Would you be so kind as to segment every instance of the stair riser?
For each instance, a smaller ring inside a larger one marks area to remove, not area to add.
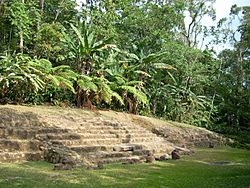
[[[17,162],[32,161],[36,161],[43,160],[44,158],[43,154],[41,153],[16,153],[18,154],[14,153],[3,153],[5,154],[0,154],[0,162],[5,163],[5,162],[8,163]]]
[[[113,147],[97,146],[91,146],[93,147],[89,146],[85,146],[87,147],[75,147],[71,148],[72,150],[80,154],[84,154],[93,152],[108,151],[113,151]]]
[[[82,140],[89,139],[96,139],[117,138],[117,135],[115,134],[86,134],[80,133],[82,134],[45,134],[41,135],[40,133],[39,137],[44,139],[57,140],[75,140],[84,139]]]
[[[170,155],[174,149],[173,147],[153,147],[143,146],[143,149],[146,150],[153,151],[153,153],[162,153],[169,154]]]
[[[77,134],[73,135],[74,134],[68,135],[56,134],[50,135],[52,134],[41,134],[37,135],[37,138],[44,140],[77,140],[81,139],[81,136]]]
[[[39,142],[32,141],[30,142],[19,142],[7,140],[3,141],[0,141],[0,150],[3,151],[39,151],[39,148],[42,144]]]
[[[30,131],[22,130],[6,129],[5,130],[1,129],[0,132],[0,138],[19,139],[31,139],[35,138],[36,134],[36,131]]]
[[[40,134],[45,134],[49,133],[60,134],[70,133],[72,130],[71,129],[67,129],[55,128],[42,128],[44,129],[39,129],[37,133]]]
[[[133,156],[131,154],[126,152],[127,153],[123,153],[111,154],[113,153],[107,154],[103,154],[105,155],[98,154],[89,155],[87,154],[82,156],[85,158],[90,160],[99,159],[97,160],[106,159],[121,158],[123,157],[126,158]]]
[[[101,159],[95,160],[96,163],[101,162],[103,164],[120,163],[124,163],[125,161],[125,163],[131,160],[130,159],[129,157],[122,158],[122,157],[120,158],[113,158]],[[138,160],[143,161],[145,161],[145,159],[146,158],[142,157]]]
[[[31,127],[27,127],[27,130],[25,127],[21,128],[6,126],[4,127],[0,127],[0,134],[1,138],[6,137],[11,138],[26,139],[30,139],[34,138],[37,134],[48,134],[52,133],[57,134],[64,134],[68,132],[70,133],[73,130],[69,129],[51,128],[43,128]]]

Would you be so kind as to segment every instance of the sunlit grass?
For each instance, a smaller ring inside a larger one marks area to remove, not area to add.
[[[107,187],[146,188],[150,187],[179,188],[187,187],[194,188],[204,187],[211,188],[223,187],[230,188],[246,188],[250,187],[250,152],[246,150],[235,149],[231,148],[218,148],[214,149],[203,149],[197,150],[195,154],[191,156],[184,156],[181,160],[175,161],[157,162],[153,164],[119,165],[121,164],[106,165],[104,170],[87,170],[79,168],[68,171],[57,171],[53,170],[53,165],[45,162],[31,162],[20,164],[0,164],[0,188],[13,188],[17,187],[26,188],[56,188],[60,187],[64,188],[68,187],[72,188]],[[222,162],[227,160],[229,163],[225,165],[211,165],[211,162]]]

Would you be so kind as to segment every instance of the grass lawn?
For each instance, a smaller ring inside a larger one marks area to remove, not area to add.
[[[226,147],[222,148],[210,149],[199,149],[191,156],[185,156],[180,160],[175,161],[157,162],[153,164],[122,165],[120,164],[106,165],[104,170],[93,170],[77,169],[69,171],[52,171],[53,165],[45,162],[30,162],[19,164],[0,164],[0,188],[69,188],[112,187],[117,188],[121,187],[132,188],[148,188],[152,187],[161,188],[184,188],[188,187],[193,188],[218,188],[222,187],[229,188],[250,188],[250,151]],[[217,163],[215,162],[225,162],[226,164]]]

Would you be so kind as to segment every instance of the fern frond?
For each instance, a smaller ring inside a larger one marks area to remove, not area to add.
[[[57,72],[65,71],[66,70],[70,70],[70,66],[66,65],[61,65],[59,66],[58,66],[51,68],[51,71],[56,73]]]
[[[118,93],[113,91],[112,93],[112,97],[118,101],[121,105],[124,105],[124,102],[122,98]]]
[[[75,93],[75,90],[73,86],[73,83],[69,80],[62,77],[60,77],[60,86],[62,87],[66,87],[64,88],[68,89],[73,93]]]
[[[136,86],[141,85],[142,85],[145,83],[141,81],[130,81],[125,84],[129,86],[133,86],[138,85]]]
[[[110,104],[112,100],[112,95],[113,91],[111,89],[107,84],[106,82],[105,84],[106,79],[98,79],[97,83],[99,91],[99,96],[100,94],[101,98],[105,103]]]
[[[149,77],[151,77],[151,75],[144,71],[136,70],[138,71],[134,71],[135,73],[143,75]]]
[[[79,78],[80,79],[88,81],[92,81],[93,80],[90,76],[84,75],[80,75]]]
[[[54,76],[52,75],[48,75],[47,78],[52,81],[52,82],[55,86],[59,86],[60,85],[60,81]]]
[[[170,65],[163,63],[154,63],[153,66],[158,69],[174,70],[178,70],[176,68]]]
[[[126,91],[126,92],[131,94],[140,102],[148,106],[149,105],[148,103],[148,99],[146,95],[135,87],[133,86],[120,86],[119,89]]]
[[[96,84],[91,81],[80,79],[77,81],[78,86],[82,89],[86,91],[89,90],[96,92],[98,91],[98,88]]]

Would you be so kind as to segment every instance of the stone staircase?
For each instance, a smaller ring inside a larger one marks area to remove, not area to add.
[[[170,155],[173,150],[173,145],[166,141],[165,139],[154,134],[144,128],[134,124],[121,123],[117,121],[103,119],[98,117],[90,118],[81,118],[78,119],[65,126],[59,126],[60,121],[56,121],[49,125],[43,122],[34,121],[13,122],[12,121],[0,123],[0,162],[17,162],[35,160],[33,161],[46,159],[46,150],[51,147],[66,148],[71,151],[76,153],[83,159],[93,163],[112,163],[125,162],[131,160],[137,160],[144,161],[148,153],[153,153],[158,158],[163,155]]]

